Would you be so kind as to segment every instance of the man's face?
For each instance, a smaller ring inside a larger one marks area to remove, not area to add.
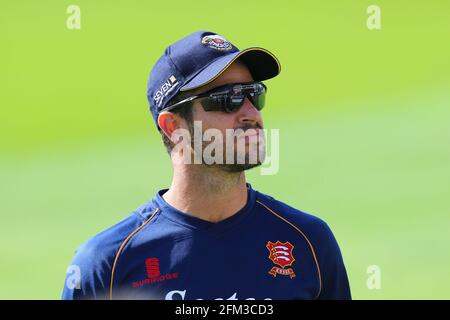
[[[247,97],[244,103],[238,111],[230,113],[219,111],[212,111],[206,112],[201,105],[200,101],[194,99],[193,110],[193,115],[194,127],[196,121],[201,121],[202,132],[206,132],[210,129],[216,129],[221,132],[223,139],[223,164],[214,164],[209,166],[219,167],[230,172],[238,172],[246,170],[259,165],[263,162],[265,153],[264,136],[257,130],[263,128],[263,123],[260,111],[255,108]],[[202,93],[223,85],[234,83],[244,83],[253,81],[251,74],[246,65],[239,61],[236,61],[229,66],[225,72],[212,82],[199,89],[196,93]],[[234,160],[231,164],[226,161],[227,153],[226,139],[230,140],[230,129],[235,130],[240,129],[246,132],[237,138],[232,137],[231,142],[234,146]],[[203,158],[208,157],[208,153],[204,151],[211,142],[203,142],[203,149],[202,147]],[[245,157],[245,163],[237,163],[238,156]],[[253,153],[253,159],[252,157],[248,154]]]

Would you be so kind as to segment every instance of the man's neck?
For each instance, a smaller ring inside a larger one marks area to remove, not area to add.
[[[164,200],[173,207],[181,211],[207,221],[214,222],[218,222],[232,216],[245,206],[247,199],[247,190],[245,176],[244,172],[233,173],[227,172],[217,168],[208,168],[198,165],[192,165],[188,166],[174,167],[174,174],[171,186],[167,192],[163,195]]]

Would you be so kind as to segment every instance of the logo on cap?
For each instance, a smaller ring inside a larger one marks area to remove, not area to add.
[[[216,35],[208,35],[203,37],[201,43],[208,46],[210,48],[217,50],[225,51],[233,49],[232,48],[232,44],[224,38],[222,36]]]
[[[158,89],[153,97],[158,106],[161,105],[161,104],[163,100],[179,83],[173,74],[169,79],[166,80],[162,86]]]

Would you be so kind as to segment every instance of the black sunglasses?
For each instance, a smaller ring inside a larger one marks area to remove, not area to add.
[[[248,98],[257,110],[261,110],[264,106],[265,102],[265,95],[267,91],[267,87],[261,82],[251,82],[249,83],[238,83],[221,86],[201,94],[189,97],[165,108],[161,111],[170,111],[181,105],[196,99],[202,99],[200,102],[205,111],[220,111],[229,113],[237,111],[244,103],[246,96]]]

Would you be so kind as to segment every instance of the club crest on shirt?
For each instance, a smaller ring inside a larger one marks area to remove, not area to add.
[[[269,251],[269,259],[275,264],[279,266],[279,267],[274,266],[268,273],[276,277],[279,273],[279,275],[290,276],[291,279],[296,276],[292,268],[286,268],[292,265],[295,260],[293,253],[294,246],[289,242],[283,242],[277,241],[274,243],[268,240],[266,247]]]

